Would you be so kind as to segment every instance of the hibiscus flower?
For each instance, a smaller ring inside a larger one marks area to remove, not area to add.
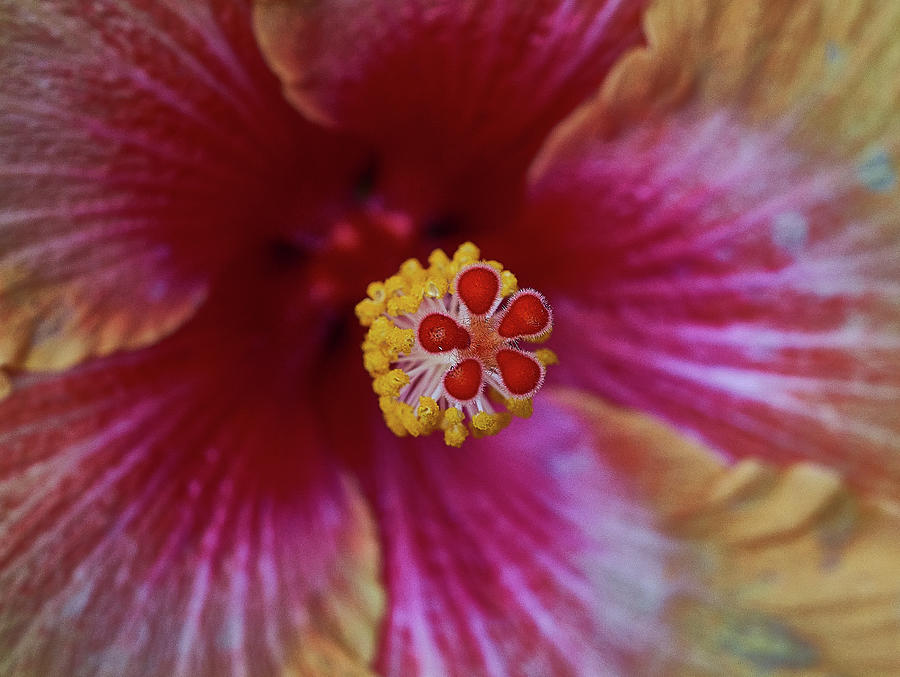
[[[893,2],[626,0],[395,0],[95,0],[0,1],[0,675],[386,675],[390,676],[680,674],[895,674],[900,673],[898,499],[900,495],[900,236],[897,165],[900,160],[900,8]],[[501,334],[489,352],[434,368],[444,410],[474,398],[470,370],[487,368],[518,418],[475,435],[477,406],[445,436],[403,422],[417,401],[378,404],[391,384],[370,381],[412,358],[411,348],[389,354],[381,372],[363,359],[363,297],[412,259],[442,261],[462,244],[461,257],[436,294],[457,293],[483,333],[447,299],[424,335],[436,354]],[[480,301],[456,275],[471,264],[493,285],[493,270],[510,270],[543,321],[530,325],[513,309],[509,273]],[[552,306],[553,334],[540,360],[522,352],[518,338],[547,333]],[[518,382],[502,366],[518,359]]]

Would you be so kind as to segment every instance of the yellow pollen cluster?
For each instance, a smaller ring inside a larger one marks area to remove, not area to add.
[[[409,354],[415,341],[414,329],[398,327],[394,322],[398,317],[415,315],[425,299],[441,299],[454,292],[453,282],[460,270],[473,263],[485,263],[500,273],[501,297],[509,297],[518,290],[518,281],[513,273],[504,269],[500,262],[480,259],[480,249],[469,241],[461,245],[450,258],[442,249],[435,249],[428,257],[428,267],[424,267],[417,259],[409,259],[402,264],[398,272],[385,280],[373,282],[367,286],[367,297],[356,305],[355,311],[361,325],[369,328],[362,345],[364,366],[373,380],[373,389],[379,397],[379,405],[388,428],[398,436],[425,436],[440,429],[447,445],[458,447],[471,435],[475,438],[496,434],[506,427],[514,416],[526,418],[532,414],[532,399],[508,399],[496,393],[491,398],[504,406],[507,410],[499,412],[478,411],[467,423],[463,411],[453,406],[443,407],[431,397],[420,396],[416,407],[400,399],[401,390],[410,383],[410,375],[395,365],[399,357]],[[556,363],[556,355],[544,348],[534,354],[544,366]]]
[[[371,376],[376,377],[388,372],[391,364],[402,353],[408,353],[412,348],[414,340],[414,333],[412,329],[401,329],[394,325],[387,317],[382,316],[375,319],[371,324],[363,345],[364,359],[364,366]]]

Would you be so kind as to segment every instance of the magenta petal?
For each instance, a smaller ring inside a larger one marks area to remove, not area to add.
[[[735,457],[758,455],[782,462],[805,457],[849,471],[857,481],[896,493],[900,471],[898,403],[900,399],[900,240],[896,226],[896,195],[872,194],[854,164],[788,148],[780,130],[757,131],[724,112],[718,114],[674,113],[664,121],[643,124],[608,142],[584,141],[580,149],[550,160],[536,179],[521,236],[546,252],[546,278],[537,281],[553,300],[557,316],[555,344],[562,362],[554,377],[601,394],[627,406],[662,417]],[[546,223],[566,223],[564,237],[546,228]]]
[[[54,377],[18,379],[15,392],[0,405],[0,673],[65,677],[76,675],[209,676],[276,674],[310,648],[302,642],[306,632],[325,634],[347,619],[357,631],[374,626],[371,604],[356,598],[363,582],[374,585],[375,563],[360,561],[358,547],[373,535],[360,499],[321,455],[305,403],[249,395],[237,361],[213,365],[221,337],[214,332],[204,335],[182,333],[145,351],[108,358]]]
[[[591,444],[590,432],[572,414],[545,401],[527,424],[515,424],[497,438],[470,441],[461,449],[449,449],[438,443],[419,442],[414,449],[396,443],[380,453],[375,486],[378,515],[384,536],[389,609],[379,666],[388,677],[499,675],[575,675],[628,674],[632,658],[663,638],[659,613],[666,594],[663,566],[665,543],[648,525],[648,516],[628,498],[624,483],[602,465]]]
[[[811,1],[685,3],[663,0],[653,3],[644,20],[649,44],[621,60],[602,91],[554,131],[532,168],[529,205],[515,235],[543,256],[529,280],[548,293],[557,312],[556,344],[562,364],[555,377],[662,418],[733,457],[761,455],[781,463],[807,458],[849,473],[853,482],[897,496],[900,485],[900,194],[897,183],[900,131],[896,94],[898,9],[892,2],[849,6]],[[505,253],[503,261],[525,276],[529,268]]]
[[[73,0],[22,3],[6,0],[0,2],[0,305],[0,363],[37,368],[64,368],[88,355],[144,345],[173,330],[189,317],[207,293],[209,280],[236,251],[298,216],[283,194],[289,187],[291,200],[296,199],[298,185],[328,172],[337,153],[328,152],[328,166],[302,170],[321,143],[318,135],[284,101],[277,82],[264,65],[251,34],[249,9],[243,1],[161,2],[154,0],[100,0],[89,7]]]
[[[616,58],[640,40],[639,16],[644,2],[628,0],[543,0],[527,3],[487,0],[462,3],[438,3],[420,0],[364,0],[299,3],[288,0],[269,0],[255,4],[256,31],[265,56],[284,84],[287,98],[309,117],[355,131],[379,146],[385,155],[384,180],[399,191],[406,182],[407,200],[413,200],[416,192],[447,190],[443,182],[482,178],[505,162],[521,166],[552,125],[597,88]]]

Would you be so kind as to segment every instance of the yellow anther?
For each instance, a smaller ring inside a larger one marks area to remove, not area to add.
[[[388,313],[394,316],[398,316],[406,314],[413,314],[418,310],[421,303],[421,294],[417,295],[407,294],[405,295],[392,297],[388,299],[386,308]]]
[[[383,414],[384,419],[389,429],[396,435],[400,437],[404,437],[408,434],[399,414],[399,408],[400,402],[393,398],[384,396],[379,398],[379,405]]]
[[[395,353],[394,358],[400,353],[408,353],[412,348],[414,341],[414,330],[410,329],[401,329],[393,326],[385,338],[385,341],[390,350]]]
[[[442,298],[447,292],[449,287],[449,283],[445,277],[429,276],[423,287],[423,296],[434,299]]]
[[[555,352],[549,349],[539,349],[535,351],[535,358],[542,363],[545,367],[558,364],[559,360]]]
[[[444,441],[449,446],[460,447],[468,436],[468,430],[462,422],[463,416],[461,410],[454,408],[450,408],[445,412],[441,426],[444,431]]]
[[[367,372],[371,375],[375,375],[384,373],[390,368],[390,360],[388,356],[381,352],[375,351],[368,351],[364,353],[364,366]]]
[[[447,446],[457,447],[461,447],[463,443],[468,436],[468,431],[465,426],[461,424],[456,425],[448,428],[444,431],[444,441]]]
[[[394,369],[375,378],[373,382],[373,389],[377,394],[396,398],[403,387],[409,383],[410,379],[406,373],[399,369]]]
[[[384,281],[385,292],[388,298],[394,296],[398,296],[406,294],[408,290],[408,283],[401,275],[393,275]]]
[[[453,256],[453,261],[460,264],[466,264],[476,262],[480,257],[480,250],[473,242],[465,242],[459,246]]]
[[[367,287],[367,296],[374,301],[385,301],[386,295],[384,282],[376,281],[371,283]]]
[[[422,395],[419,400],[419,404],[416,413],[417,419],[423,429],[423,434],[428,434],[435,430],[441,422],[442,418],[442,412],[438,404],[434,399]]]
[[[453,425],[462,422],[463,418],[463,414],[461,410],[452,406],[445,411],[443,423],[442,427]]]
[[[529,398],[527,399],[507,399],[505,403],[508,412],[520,418],[529,418],[533,412],[533,400]]]
[[[463,266],[477,262],[480,257],[480,251],[477,246],[470,242],[466,242],[459,246],[453,256],[451,264],[451,269],[454,276]]]
[[[511,295],[518,290],[518,282],[516,276],[511,272],[507,270],[503,270],[501,273],[501,296],[506,297]]]
[[[441,272],[446,270],[450,267],[451,261],[447,254],[442,249],[434,249],[427,259],[431,268],[432,272]]]
[[[414,331],[410,329],[403,329],[396,327],[387,317],[381,316],[373,320],[362,345],[364,356],[364,365],[369,374],[374,376],[387,373],[390,368],[390,364],[398,358],[400,354],[407,354],[412,348],[414,341]]]
[[[359,302],[355,308],[355,313],[359,320],[362,326],[367,327],[371,325],[375,319],[384,313],[385,309],[385,305],[383,301],[378,302],[368,298]]]
[[[406,430],[411,436],[418,437],[423,433],[423,428],[416,416],[415,412],[411,406],[403,402],[397,402],[397,411],[402,424]]]
[[[497,434],[508,425],[511,419],[511,415],[507,412],[493,413],[482,412],[476,414],[472,419],[473,435],[477,438]]]
[[[413,258],[407,260],[400,266],[400,275],[410,281],[419,281],[425,277],[425,270],[417,259]]]
[[[367,339],[373,342],[383,341],[388,332],[396,326],[386,317],[382,316],[373,321],[367,335]]]
[[[423,278],[418,281],[410,282],[409,289],[407,296],[414,298],[419,302],[424,298],[425,292],[425,278]]]

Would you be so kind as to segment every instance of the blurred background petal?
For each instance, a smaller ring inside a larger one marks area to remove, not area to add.
[[[529,421],[516,421],[498,437],[469,441],[458,450],[430,438],[401,445],[402,441],[380,440],[372,484],[376,514],[385,542],[385,583],[389,602],[378,668],[389,677],[411,677],[619,675],[638,674],[638,658],[669,643],[663,617],[668,596],[673,592],[666,570],[675,547],[655,529],[652,512],[634,500],[624,476],[611,469],[593,442],[591,422],[544,399]]]
[[[900,240],[897,175],[900,10],[892,3],[656,1],[645,18],[648,46],[640,47],[639,3],[595,0],[457,3],[269,0],[196,3],[149,0],[23,3],[0,0],[0,173],[0,367],[0,650],[0,673],[46,675],[370,674],[371,664],[389,676],[662,674],[891,675],[900,671],[896,540],[900,491]],[[388,437],[364,379],[349,309],[367,283],[406,256],[477,233],[484,250],[548,293],[558,323],[552,346],[561,358],[546,387],[578,386],[549,396],[501,437],[450,451],[439,442]],[[566,119],[530,166],[547,132],[593,91],[600,94]],[[74,365],[89,355],[101,356],[55,376],[32,372]],[[250,16],[266,57],[281,80],[268,72],[254,42]]]
[[[515,231],[531,247],[513,250],[504,260],[515,269],[526,269],[554,304],[561,364],[556,378],[661,417],[732,457],[759,456],[783,463],[805,458],[848,472],[851,482],[897,496],[900,491],[900,196],[896,175],[899,132],[900,12],[896,3],[766,2],[681,3],[662,0],[652,6],[646,20],[649,44],[620,61],[602,91],[556,131],[533,168],[530,200]],[[485,250],[500,247],[507,235],[480,241]]]
[[[261,60],[250,29],[249,7],[239,0],[217,0],[207,3],[100,0],[89,7],[62,0],[35,3],[0,0],[0,183],[0,364],[33,369],[65,368],[85,357],[148,344],[178,328],[205,298],[211,281],[231,257],[300,217],[305,195],[327,196],[333,175],[349,183],[346,156],[353,154],[301,118],[283,100],[277,82]]]
[[[13,394],[0,403],[0,674],[17,675],[251,676],[276,674],[286,667],[344,665],[362,670],[373,656],[382,602],[375,528],[366,503],[321,441],[317,423],[301,393],[271,387],[245,337],[222,316],[205,310],[179,332],[152,347],[92,361],[59,375],[16,375]]]
[[[266,58],[282,81],[287,98],[312,119],[356,132],[374,144],[379,157],[380,186],[392,202],[413,211],[450,206],[461,212],[469,200],[489,202],[488,196],[472,196],[488,184],[495,202],[503,184],[516,182],[547,131],[600,84],[617,57],[641,39],[639,18],[644,2],[631,0],[556,0],[445,2],[414,0],[329,0],[314,2],[287,0],[256,1],[254,17],[257,36]]]
[[[665,615],[670,631],[667,651],[647,651],[642,669],[632,674],[817,676],[856,675],[887,677],[900,673],[900,620],[897,615],[900,586],[896,565],[900,558],[900,505],[896,501],[857,493],[849,489],[834,470],[807,462],[782,468],[751,459],[731,464],[667,426],[643,414],[618,408],[571,390],[556,395],[561,405],[579,414],[594,431],[593,443],[604,463],[627,479],[622,485],[635,492],[636,502],[654,513],[661,536],[677,544],[668,571],[672,592]]]

